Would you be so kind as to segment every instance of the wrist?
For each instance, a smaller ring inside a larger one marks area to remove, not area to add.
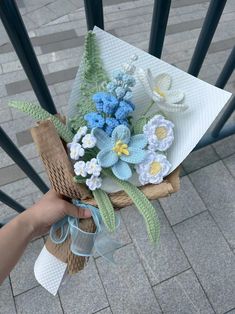
[[[26,237],[28,241],[30,241],[35,237],[36,229],[32,221],[31,217],[30,212],[29,213],[27,209],[26,211],[25,211],[17,216],[17,222],[19,226],[19,228],[23,233],[24,231],[25,237]]]

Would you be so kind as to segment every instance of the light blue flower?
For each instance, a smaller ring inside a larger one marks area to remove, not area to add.
[[[113,114],[117,107],[118,103],[118,102],[117,98],[112,95],[112,94],[104,92],[99,92],[95,94],[94,94],[92,98],[96,105],[96,107],[97,111],[106,113],[107,114]]]
[[[101,167],[106,168],[111,167],[113,174],[118,178],[122,180],[128,180],[132,175],[132,171],[129,164],[137,164],[141,163],[144,159],[146,155],[146,151],[144,149],[147,144],[147,139],[144,134],[139,134],[131,137],[131,134],[129,128],[123,125],[119,125],[113,130],[111,138],[102,129],[96,128],[92,130],[93,135],[95,136],[97,141],[96,145],[100,150],[97,156],[97,160]]]
[[[130,91],[127,91],[124,97],[123,96],[123,100],[130,101],[133,95],[134,94]]]
[[[98,127],[98,128],[102,128],[104,125],[105,121],[103,117],[99,113],[95,112],[91,112],[87,114],[84,117],[84,118],[87,122],[87,124],[88,128],[92,129]]]
[[[122,78],[123,82],[128,85],[128,86],[133,87],[135,86],[136,82],[135,78],[131,75],[127,74],[124,74]]]
[[[117,98],[120,99],[124,97],[126,93],[126,89],[120,86],[116,88],[115,91]]]
[[[112,77],[118,81],[122,80],[123,76],[125,73],[124,71],[118,70],[114,70],[114,73],[113,71]]]
[[[118,85],[115,83],[111,81],[111,82],[108,83],[106,87],[108,91],[108,92],[113,93],[114,93],[114,92]]]

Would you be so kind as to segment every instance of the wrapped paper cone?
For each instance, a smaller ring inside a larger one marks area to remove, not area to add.
[[[95,206],[97,205],[89,190],[83,185],[75,183],[73,179],[74,174],[71,162],[68,157],[62,141],[59,136],[53,124],[49,119],[41,122],[35,127],[31,129],[31,133],[46,170],[51,184],[54,190],[65,197],[72,199],[80,199],[89,204]],[[63,244],[57,245],[56,245],[49,238],[46,243],[47,250],[62,261],[68,263],[68,269],[69,273],[75,273],[84,268],[85,261],[85,257],[75,256],[70,250],[70,239],[67,239]],[[149,200],[154,200],[163,197],[168,196],[173,193],[178,191],[180,186],[179,177],[179,167],[169,175],[161,184],[155,185],[146,185],[140,188]],[[110,199],[116,210],[132,204],[132,201],[124,191],[109,194]],[[90,232],[94,232],[96,227],[92,219],[81,220],[81,228],[85,231]]]

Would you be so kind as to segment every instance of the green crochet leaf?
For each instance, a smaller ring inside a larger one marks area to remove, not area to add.
[[[104,174],[112,178],[129,196],[130,197],[137,208],[142,215],[145,221],[149,238],[151,242],[155,244],[159,241],[160,233],[160,223],[157,215],[156,210],[151,203],[146,197],[137,187],[130,183],[126,181],[123,181],[117,178],[109,171],[105,170]]]
[[[138,119],[134,124],[134,134],[141,134],[143,133],[143,129],[144,125],[148,122],[148,118],[144,117],[142,117]]]
[[[80,98],[77,105],[79,110],[79,114],[75,117],[70,120],[69,124],[71,128],[75,131],[81,126],[85,125],[86,123],[84,120],[84,115],[88,113],[96,110],[95,105],[92,100],[92,95],[97,92],[103,90],[106,84],[109,79],[102,65],[102,61],[100,57],[100,53],[98,45],[96,39],[96,34],[91,31],[89,31],[86,36],[85,40],[83,60],[80,67],[81,71],[80,78],[80,82],[81,82],[79,87],[80,91]]]
[[[115,230],[116,225],[115,224],[115,218],[114,209],[112,204],[108,196],[104,191],[100,189],[97,189],[93,191],[93,193],[94,197],[98,205],[102,219],[105,225],[110,232],[114,232]]]
[[[17,109],[28,114],[37,120],[43,120],[50,119],[53,123],[58,133],[63,140],[67,143],[72,141],[74,135],[73,134],[57,117],[49,113],[41,107],[32,103],[25,102],[21,101],[13,101],[9,103],[9,106]]]

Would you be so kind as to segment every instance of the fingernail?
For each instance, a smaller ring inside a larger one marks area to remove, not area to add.
[[[84,217],[89,218],[87,217],[91,217],[91,212],[89,210],[85,210],[84,213]]]

